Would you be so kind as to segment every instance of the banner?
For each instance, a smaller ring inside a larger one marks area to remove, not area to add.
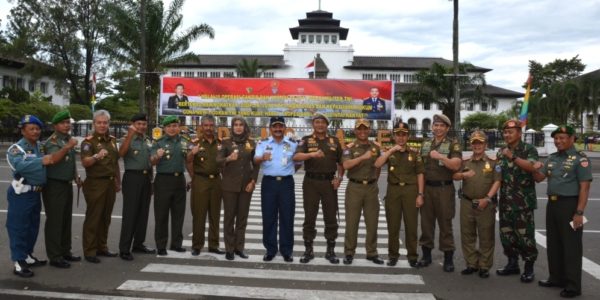
[[[519,120],[523,129],[526,127],[528,119],[527,117],[528,113],[529,100],[530,96],[531,88],[533,78],[530,73],[527,80],[526,94],[525,92],[524,100],[522,104],[519,116]]]
[[[320,112],[333,119],[348,119],[367,118],[373,120],[390,120],[394,110],[393,91],[392,81],[340,80],[316,79],[283,79],[261,78],[194,78],[162,77],[160,100],[160,115],[199,116],[210,114],[218,117],[240,115],[247,117],[261,117],[282,116],[292,118],[308,118],[316,112]]]

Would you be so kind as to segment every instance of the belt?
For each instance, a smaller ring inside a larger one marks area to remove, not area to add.
[[[199,172],[195,172],[194,174],[199,176],[211,179],[218,178],[219,176],[218,172],[217,174],[208,174]]]
[[[427,180],[425,181],[426,185],[435,187],[439,187],[443,186],[452,185],[453,183],[453,181],[452,180],[440,181],[433,181]]]
[[[563,200],[569,200],[578,199],[579,196],[571,196],[553,195],[548,195],[548,200],[552,201]]]
[[[177,177],[183,175],[183,172],[177,172],[169,173],[165,173],[159,172],[161,173],[157,173],[157,175],[169,176],[173,176]]]
[[[469,197],[464,194],[461,194],[462,198],[465,200],[470,201],[472,201],[475,200]]]
[[[288,179],[293,177],[292,175],[282,176],[275,176],[265,175],[264,174],[263,179],[268,179],[272,180],[281,181],[285,179]]]
[[[41,192],[42,190],[42,186],[31,186],[30,185],[31,189],[30,191],[37,192]]]
[[[378,180],[377,179],[367,180],[359,180],[351,178],[349,178],[349,181],[352,182],[365,185],[369,185],[374,183]]]
[[[393,185],[404,186],[409,185],[413,185],[416,183],[412,183],[400,182],[394,183],[388,182],[388,184]]]
[[[139,170],[128,169],[124,171],[126,172],[138,174],[142,174],[146,175],[147,174],[151,174],[152,172],[152,170],[151,169]]]
[[[107,179],[112,180],[116,177],[112,176],[99,176],[97,177],[86,177],[87,180],[87,178],[94,179]]]
[[[305,177],[307,177],[311,179],[320,180],[332,180],[334,177],[334,173],[317,173],[307,172],[305,175]]]
[[[72,180],[66,180],[51,178],[49,177],[46,179],[59,182],[67,184],[72,184]]]

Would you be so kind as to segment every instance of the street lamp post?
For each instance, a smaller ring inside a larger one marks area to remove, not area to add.
[[[454,2],[453,33],[453,64],[454,86],[454,119],[455,129],[458,133],[460,130],[460,95],[458,75],[459,67],[458,59],[459,55],[459,33],[458,18],[459,0],[449,0]]]

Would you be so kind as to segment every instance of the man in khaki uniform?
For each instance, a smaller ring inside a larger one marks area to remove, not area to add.
[[[425,167],[425,187],[424,203],[420,210],[421,218],[421,232],[420,243],[424,255],[418,265],[427,267],[431,262],[431,251],[434,246],[435,227],[436,221],[439,226],[439,249],[444,252],[444,258],[443,271],[454,272],[453,255],[455,249],[452,226],[452,220],[455,214],[455,190],[452,178],[453,173],[460,169],[462,156],[460,144],[455,140],[448,138],[447,134],[451,126],[449,118],[442,114],[434,114],[432,126],[434,137],[424,141],[420,153],[424,161]]]
[[[423,161],[419,153],[410,149],[407,144],[409,136],[409,127],[407,123],[398,122],[394,127],[393,131],[396,145],[381,155],[375,162],[375,167],[382,167],[386,162],[388,166],[387,190],[385,200],[385,207],[388,230],[388,266],[396,266],[399,256],[399,233],[402,219],[404,216],[405,234],[405,239],[408,260],[411,267],[418,267],[417,240],[418,209],[423,205],[424,175],[424,168]]]
[[[472,157],[464,162],[462,171],[453,175],[453,180],[462,180],[462,193],[458,196],[462,199],[460,207],[461,241],[463,253],[467,266],[460,274],[469,275],[479,271],[480,278],[489,278],[489,270],[493,265],[495,241],[495,216],[497,201],[496,193],[500,187],[502,171],[500,166],[493,160],[487,157],[485,153],[487,146],[487,138],[485,133],[481,131],[474,131],[470,137],[470,142],[473,153]],[[479,234],[479,250],[476,243]]]
[[[354,256],[357,243],[357,236],[361,213],[364,213],[365,223],[367,232],[365,242],[367,256],[366,258],[376,264],[383,264],[383,260],[380,259],[377,252],[377,230],[379,214],[379,204],[378,195],[379,191],[377,183],[380,172],[380,168],[375,168],[374,163],[380,154],[380,147],[374,143],[368,140],[370,129],[369,121],[365,119],[358,119],[355,124],[355,134],[357,139],[352,146],[343,151],[342,161],[344,169],[348,170],[347,175],[349,182],[346,190],[345,209],[345,218],[346,224],[344,248],[345,252],[344,264],[351,264]]]

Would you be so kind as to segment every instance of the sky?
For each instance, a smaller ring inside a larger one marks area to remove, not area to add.
[[[203,38],[193,43],[190,50],[198,54],[271,54],[282,55],[285,44],[294,45],[298,42],[291,38],[289,28],[298,25],[298,19],[305,18],[306,12],[317,10],[321,1],[321,10],[332,12],[334,18],[341,20],[341,26],[349,29],[348,39],[340,42],[344,45],[352,45],[357,56],[393,56],[442,57],[452,61],[452,32],[453,2],[446,0],[258,0],[186,0],[183,9],[183,28],[202,23],[212,26],[215,31],[215,39]],[[486,74],[487,83],[523,93],[522,85],[527,80],[528,64],[531,59],[545,64],[558,58],[569,59],[578,55],[587,66],[584,74],[600,68],[600,0],[460,0],[459,25],[459,60],[494,70]],[[4,28],[10,8],[14,5],[5,0],[0,0],[0,17]]]

